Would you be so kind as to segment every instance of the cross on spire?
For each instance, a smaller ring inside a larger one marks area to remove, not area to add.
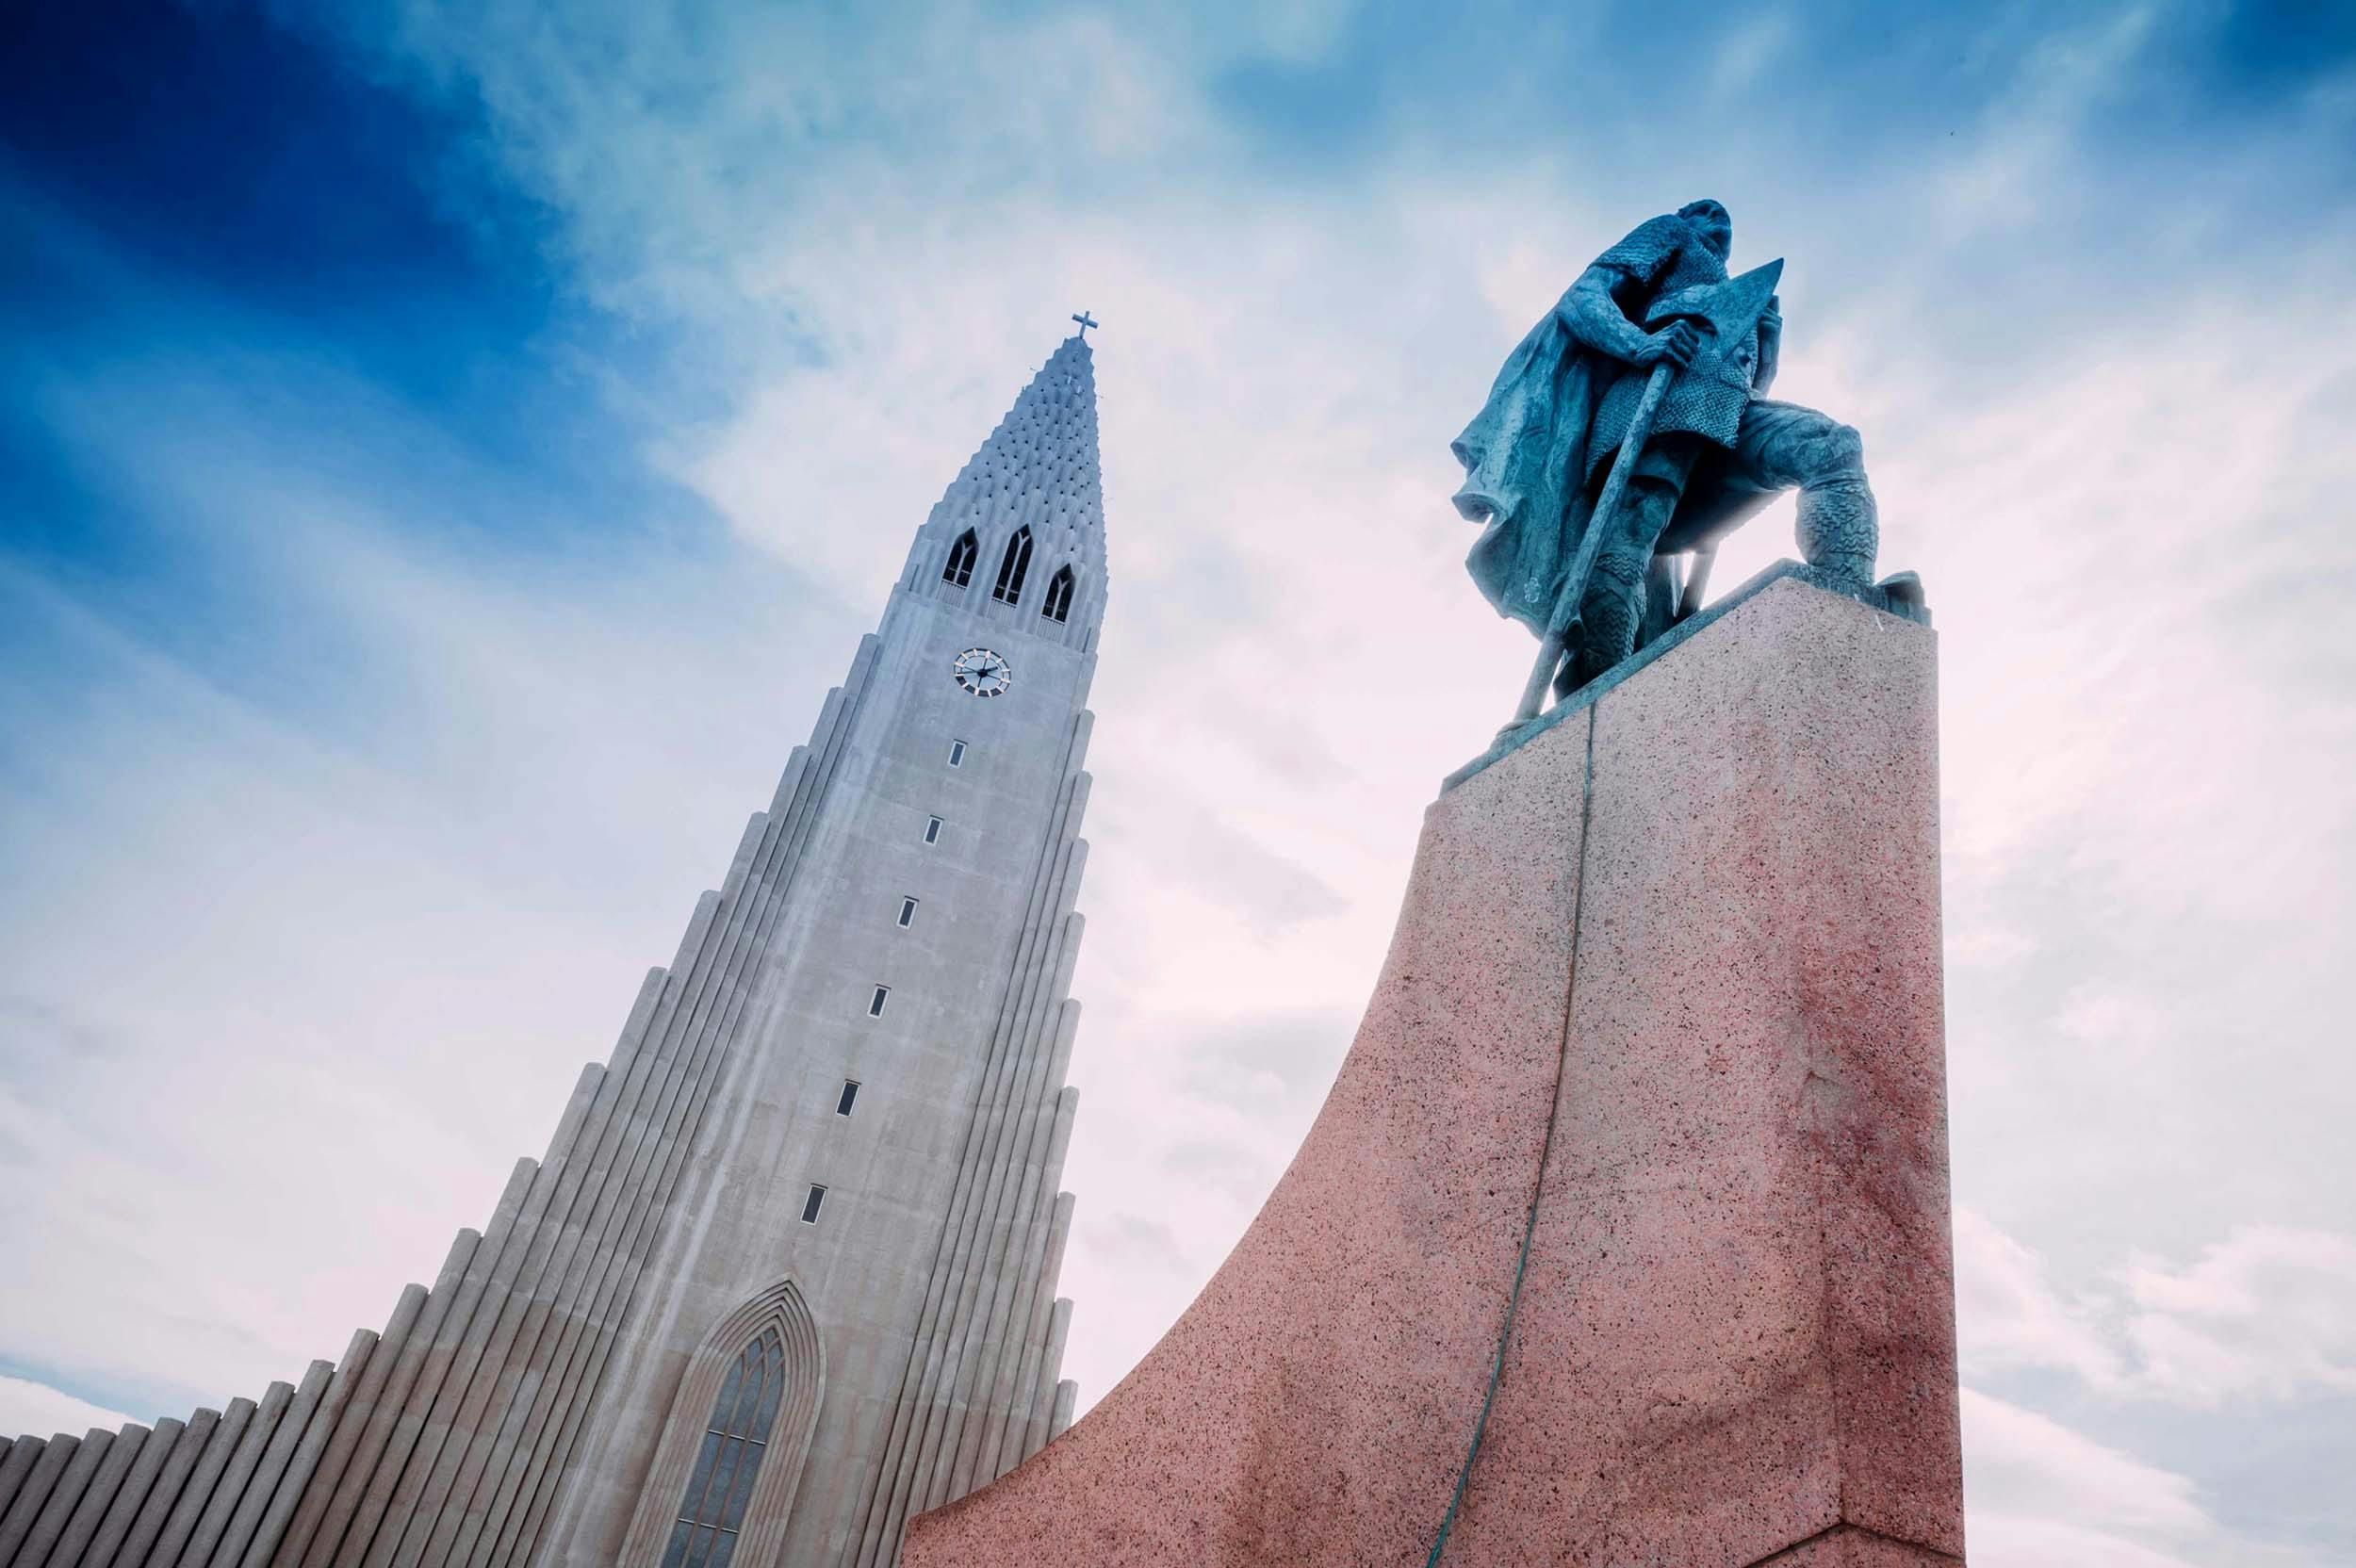
[[[1072,315],[1070,318],[1079,324],[1078,335],[1085,339],[1085,333],[1088,328],[1102,325],[1085,309],[1080,313]]]

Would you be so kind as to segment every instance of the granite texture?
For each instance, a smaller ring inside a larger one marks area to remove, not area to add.
[[[1940,1009],[1933,636],[1925,629],[1788,576],[1769,582],[1664,656],[1465,778],[1432,808],[1393,947],[1357,1040],[1302,1150],[1235,1253],[1161,1344],[1085,1420],[991,1488],[916,1521],[902,1560],[910,1568],[1148,1563],[1425,1563],[1447,1519],[1442,1564],[1886,1565],[1960,1560],[1962,1539]],[[1530,1259],[1500,1367],[1497,1347],[1527,1226]],[[1476,1454],[1466,1454],[1497,1366],[1495,1396]]]

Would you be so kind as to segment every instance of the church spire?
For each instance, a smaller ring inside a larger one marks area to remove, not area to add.
[[[1092,349],[1084,334],[1094,322],[1082,314],[1080,331],[1066,338],[1017,396],[1008,411],[950,482],[917,538],[909,586],[928,585],[933,592],[1020,612],[1025,629],[1043,635],[1064,635],[1084,646],[1103,607],[1105,580],[1102,484]]]
[[[950,484],[941,504],[976,511],[991,510],[1035,528],[1047,524],[1102,528],[1102,497],[1092,351],[1082,332],[1066,339],[1020,393],[1010,409]]]

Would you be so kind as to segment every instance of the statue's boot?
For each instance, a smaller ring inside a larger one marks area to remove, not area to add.
[[[1566,660],[1566,667],[1575,678],[1570,690],[1582,686],[1631,657],[1644,618],[1648,555],[1640,555],[1629,549],[1609,547],[1600,552],[1593,567],[1582,607],[1573,657]]]
[[[1807,479],[1798,491],[1795,536],[1805,563],[1860,589],[1872,585],[1878,547],[1878,509],[1862,467],[1861,449],[1854,441],[1854,433],[1841,426],[1841,433],[1853,438],[1849,442],[1824,441],[1831,461]]]

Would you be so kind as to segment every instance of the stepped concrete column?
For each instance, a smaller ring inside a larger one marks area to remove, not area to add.
[[[904,1568],[1319,1563],[1700,1567],[1956,1564],[1963,1552],[1941,1013],[1934,640],[1929,630],[1783,566],[1665,639],[1635,668],[1457,777],[1430,810],[1394,943],[1354,1046],[1300,1154],[1234,1253],[1161,1344],[1088,1415],[995,1484],[912,1522]]]

